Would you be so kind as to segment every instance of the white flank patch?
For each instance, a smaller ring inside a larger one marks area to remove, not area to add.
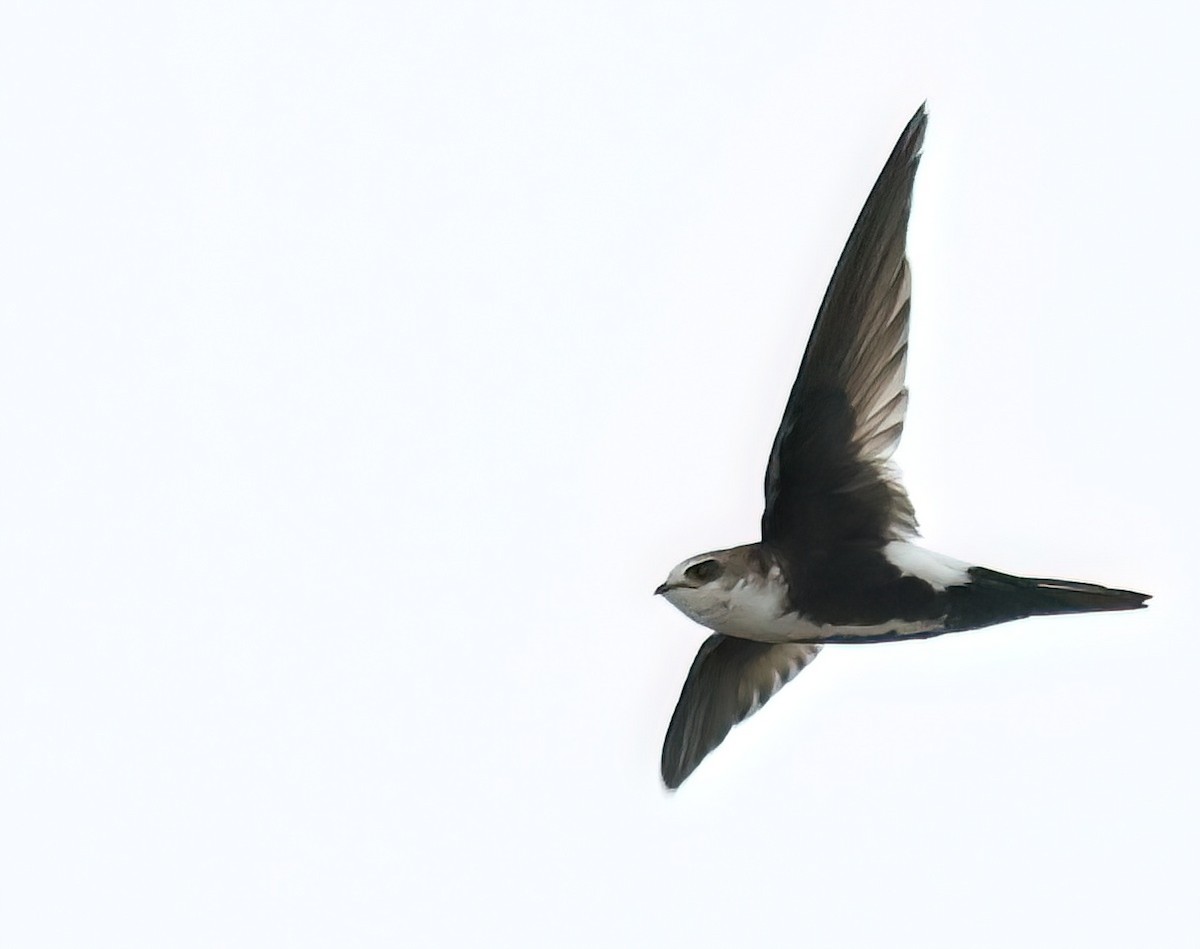
[[[949,586],[962,585],[969,581],[968,564],[925,549],[904,541],[893,541],[884,546],[883,553],[888,562],[897,567],[905,575],[914,576],[927,582],[937,591],[943,591]]]

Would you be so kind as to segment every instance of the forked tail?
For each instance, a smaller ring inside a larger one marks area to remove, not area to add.
[[[981,567],[971,567],[969,584],[948,590],[951,602],[947,618],[947,630],[975,628],[1029,616],[1124,610],[1143,608],[1149,595],[1126,590],[1114,589],[1095,584],[1063,580],[1018,577]]]

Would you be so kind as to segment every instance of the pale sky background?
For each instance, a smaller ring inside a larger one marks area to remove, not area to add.
[[[0,23],[0,304],[0,943],[7,947],[521,946],[1192,947],[1200,944],[1197,741],[1196,422],[1199,29],[1191,5],[1003,3],[237,3],[9,3]],[[922,643],[831,648],[669,796],[656,773],[662,735],[703,630],[650,593],[674,563],[698,551],[756,540],[766,454],[829,274],[861,203],[906,119],[926,97],[931,117],[910,235],[915,278],[908,429],[898,454],[929,548],[1006,571],[1090,580],[1156,594],[1144,613],[1041,619]]]

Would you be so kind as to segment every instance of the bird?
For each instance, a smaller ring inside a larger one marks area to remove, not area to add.
[[[655,593],[711,632],[693,660],[666,733],[661,756],[661,781],[675,791],[736,726],[755,712],[817,657],[825,644],[864,644],[927,638],[1041,615],[1130,610],[1146,606],[1147,594],[1074,581],[1017,576],[950,558],[913,543],[918,534],[914,508],[890,459],[901,438],[908,399],[905,377],[912,284],[906,246],[913,188],[929,117],[923,103],[902,131],[853,226],[823,298],[769,454],[764,481],[765,500],[759,542],[694,555],[675,566]]]

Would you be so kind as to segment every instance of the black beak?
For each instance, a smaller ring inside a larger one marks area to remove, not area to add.
[[[670,588],[668,583],[663,583],[656,588],[653,595],[660,595],[665,593]]]

